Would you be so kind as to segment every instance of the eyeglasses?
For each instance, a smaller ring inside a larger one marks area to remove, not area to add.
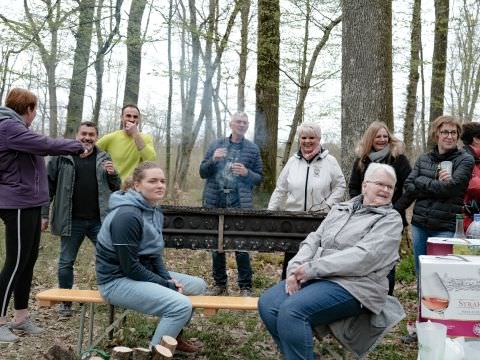
[[[452,137],[456,137],[458,134],[456,130],[449,131],[447,130],[443,130],[439,132],[443,137],[448,137],[450,134]]]
[[[394,190],[394,186],[389,184],[385,184],[381,182],[375,181],[366,181],[366,183],[371,183],[377,186],[378,187],[385,189],[390,192],[392,192]]]

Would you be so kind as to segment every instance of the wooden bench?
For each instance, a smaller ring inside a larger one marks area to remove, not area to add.
[[[119,326],[120,322],[124,320],[129,311],[125,311],[116,321],[114,318],[114,307],[106,302],[101,296],[98,290],[59,289],[55,288],[39,292],[36,296],[36,298],[40,306],[46,306],[50,307],[63,302],[76,302],[81,304],[81,311],[79,335],[77,346],[77,353],[81,355],[84,333],[84,327],[86,312],[86,305],[89,304],[90,310],[88,347],[90,348],[95,346],[103,340],[107,334],[111,334],[113,330]],[[203,309],[205,316],[210,316],[216,314],[220,309],[239,310],[257,310],[258,298],[254,297],[211,296],[189,296],[194,309],[198,308]],[[95,304],[106,304],[110,305],[109,325],[106,329],[104,334],[93,342],[93,331]]]

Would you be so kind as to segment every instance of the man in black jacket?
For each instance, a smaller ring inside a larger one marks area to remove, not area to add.
[[[455,214],[462,213],[464,194],[470,178],[474,161],[473,157],[456,146],[461,133],[461,127],[458,121],[452,116],[440,116],[431,125],[431,136],[436,144],[432,151],[421,155],[416,162],[414,168],[404,183],[404,193],[394,206],[398,209],[403,211],[410,206],[415,199],[416,201],[413,211],[412,224],[412,232],[416,273],[419,274],[419,255],[426,255],[427,245],[427,238],[432,237],[453,237],[456,223]],[[404,339],[405,342],[411,342],[413,339]]]

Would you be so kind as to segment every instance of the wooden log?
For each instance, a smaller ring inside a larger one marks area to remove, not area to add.
[[[152,360],[161,360],[172,359],[173,357],[173,355],[171,351],[167,348],[161,345],[155,345],[152,350]]]
[[[103,358],[98,356],[93,356],[88,359],[90,360],[103,360]]]
[[[133,355],[133,350],[130,348],[122,346],[117,346],[112,349],[112,355],[111,360],[130,360],[132,353]]]
[[[178,344],[177,340],[174,338],[170,336],[163,336],[161,340],[160,345],[165,347],[170,350],[173,355],[175,352],[176,347]]]
[[[151,353],[149,349],[145,348],[133,348],[133,356],[132,360],[150,360],[151,358]]]
[[[53,360],[74,360],[78,357],[76,357],[74,349],[71,347],[56,341],[54,345],[49,348],[46,354],[44,354],[44,359]]]

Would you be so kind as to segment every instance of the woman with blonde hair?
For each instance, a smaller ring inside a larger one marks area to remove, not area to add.
[[[404,144],[390,132],[386,124],[380,121],[373,121],[365,132],[358,144],[356,150],[357,159],[355,159],[349,184],[349,194],[351,199],[361,194],[361,188],[365,173],[368,167],[372,163],[379,163],[391,165],[395,171],[397,180],[392,199],[392,203],[395,209],[396,201],[402,196],[403,186],[406,179],[412,170],[408,159],[404,154]],[[392,295],[395,282],[395,269],[394,267],[389,275],[389,295]],[[404,227],[408,225],[406,220],[405,211],[399,211],[402,218]]]
[[[359,142],[355,151],[357,156],[354,163],[349,184],[349,192],[350,198],[357,196],[361,193],[361,186],[365,172],[371,162],[389,164],[394,168],[397,177],[397,181],[392,200],[393,205],[401,197],[404,182],[411,170],[410,162],[404,154],[404,144],[390,132],[386,124],[380,121],[373,121],[367,129]],[[406,226],[405,212],[400,213]]]

